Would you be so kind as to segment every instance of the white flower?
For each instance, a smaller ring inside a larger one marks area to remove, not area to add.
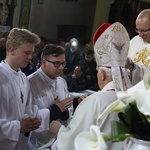
[[[102,136],[98,126],[93,125],[90,127],[90,131],[80,133],[76,138],[75,141],[75,146],[76,150],[106,150],[107,148],[107,146]]]
[[[150,92],[149,88],[150,86],[149,79],[147,76],[146,79],[138,83],[138,84],[127,90],[127,92],[118,92],[117,95],[118,99],[127,104],[128,103],[134,101],[136,101],[137,106],[140,112],[144,114],[145,115],[150,115]]]
[[[121,99],[117,100],[110,104],[103,112],[97,119],[97,125],[99,126],[102,120],[110,114],[110,113],[119,111],[126,105],[120,100]]]

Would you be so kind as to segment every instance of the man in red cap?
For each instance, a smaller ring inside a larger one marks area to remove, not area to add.
[[[102,24],[96,32],[94,36],[94,48],[95,56],[97,64],[97,72],[98,84],[102,91],[99,91],[89,96],[83,101],[79,104],[77,108],[71,121],[67,127],[61,125],[59,121],[53,121],[50,125],[50,130],[53,134],[57,134],[57,140],[52,144],[51,149],[53,150],[57,148],[59,150],[76,150],[74,142],[78,134],[85,131],[88,131],[91,125],[97,125],[97,119],[99,116],[105,109],[108,105],[112,103],[117,99],[116,95],[116,91],[122,90],[126,90],[126,89],[130,84],[124,69],[121,68],[125,65],[126,58],[128,53],[129,37],[127,32],[125,28],[119,23],[115,23],[111,25],[109,24]],[[111,129],[110,122],[115,119],[117,119],[117,114],[112,114],[103,120],[98,126],[103,133],[104,131],[107,135],[111,136]],[[114,150],[122,148],[122,143],[108,143],[107,145],[108,149]],[[124,78],[124,83],[122,79],[122,78]],[[51,141],[49,144],[51,145]]]

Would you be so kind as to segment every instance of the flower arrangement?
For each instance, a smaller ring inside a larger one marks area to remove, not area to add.
[[[118,100],[117,100],[108,106],[104,111],[97,119],[97,125],[92,125],[89,132],[83,132],[78,135],[75,140],[75,144],[76,150],[84,150],[82,149],[91,150],[106,150],[107,148],[107,142],[109,141],[116,142],[123,141],[127,138],[129,137],[133,137],[142,140],[150,141],[150,88],[150,74],[149,76],[148,74],[144,76],[143,80],[133,87],[129,89],[125,92],[118,92],[117,94]],[[100,125],[102,120],[108,115],[112,113],[113,112],[117,112],[118,114],[119,121],[113,120],[111,122],[111,130],[112,134],[110,138],[105,134],[100,131],[99,126]]]

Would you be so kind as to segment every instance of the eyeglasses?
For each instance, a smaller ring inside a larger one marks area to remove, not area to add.
[[[135,29],[135,32],[139,33],[137,34],[141,33],[146,34],[150,29],[150,28],[149,28],[145,30],[141,29],[142,30],[138,29]]]
[[[57,69],[61,64],[64,68],[66,66],[66,62],[62,62],[56,61],[53,62],[49,60],[45,59],[47,62],[52,63]]]

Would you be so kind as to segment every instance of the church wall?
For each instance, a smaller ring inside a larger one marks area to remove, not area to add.
[[[38,0],[32,0],[31,10],[30,15],[30,20],[29,29],[38,34],[42,34],[46,36],[47,37],[49,41],[56,41],[57,39],[58,25],[76,25],[87,26],[88,30],[87,31],[87,39],[90,39],[91,34],[93,25],[93,21],[94,17],[96,0],[79,0],[76,2],[66,2],[62,0],[43,0],[42,4],[40,4],[39,5]]]

